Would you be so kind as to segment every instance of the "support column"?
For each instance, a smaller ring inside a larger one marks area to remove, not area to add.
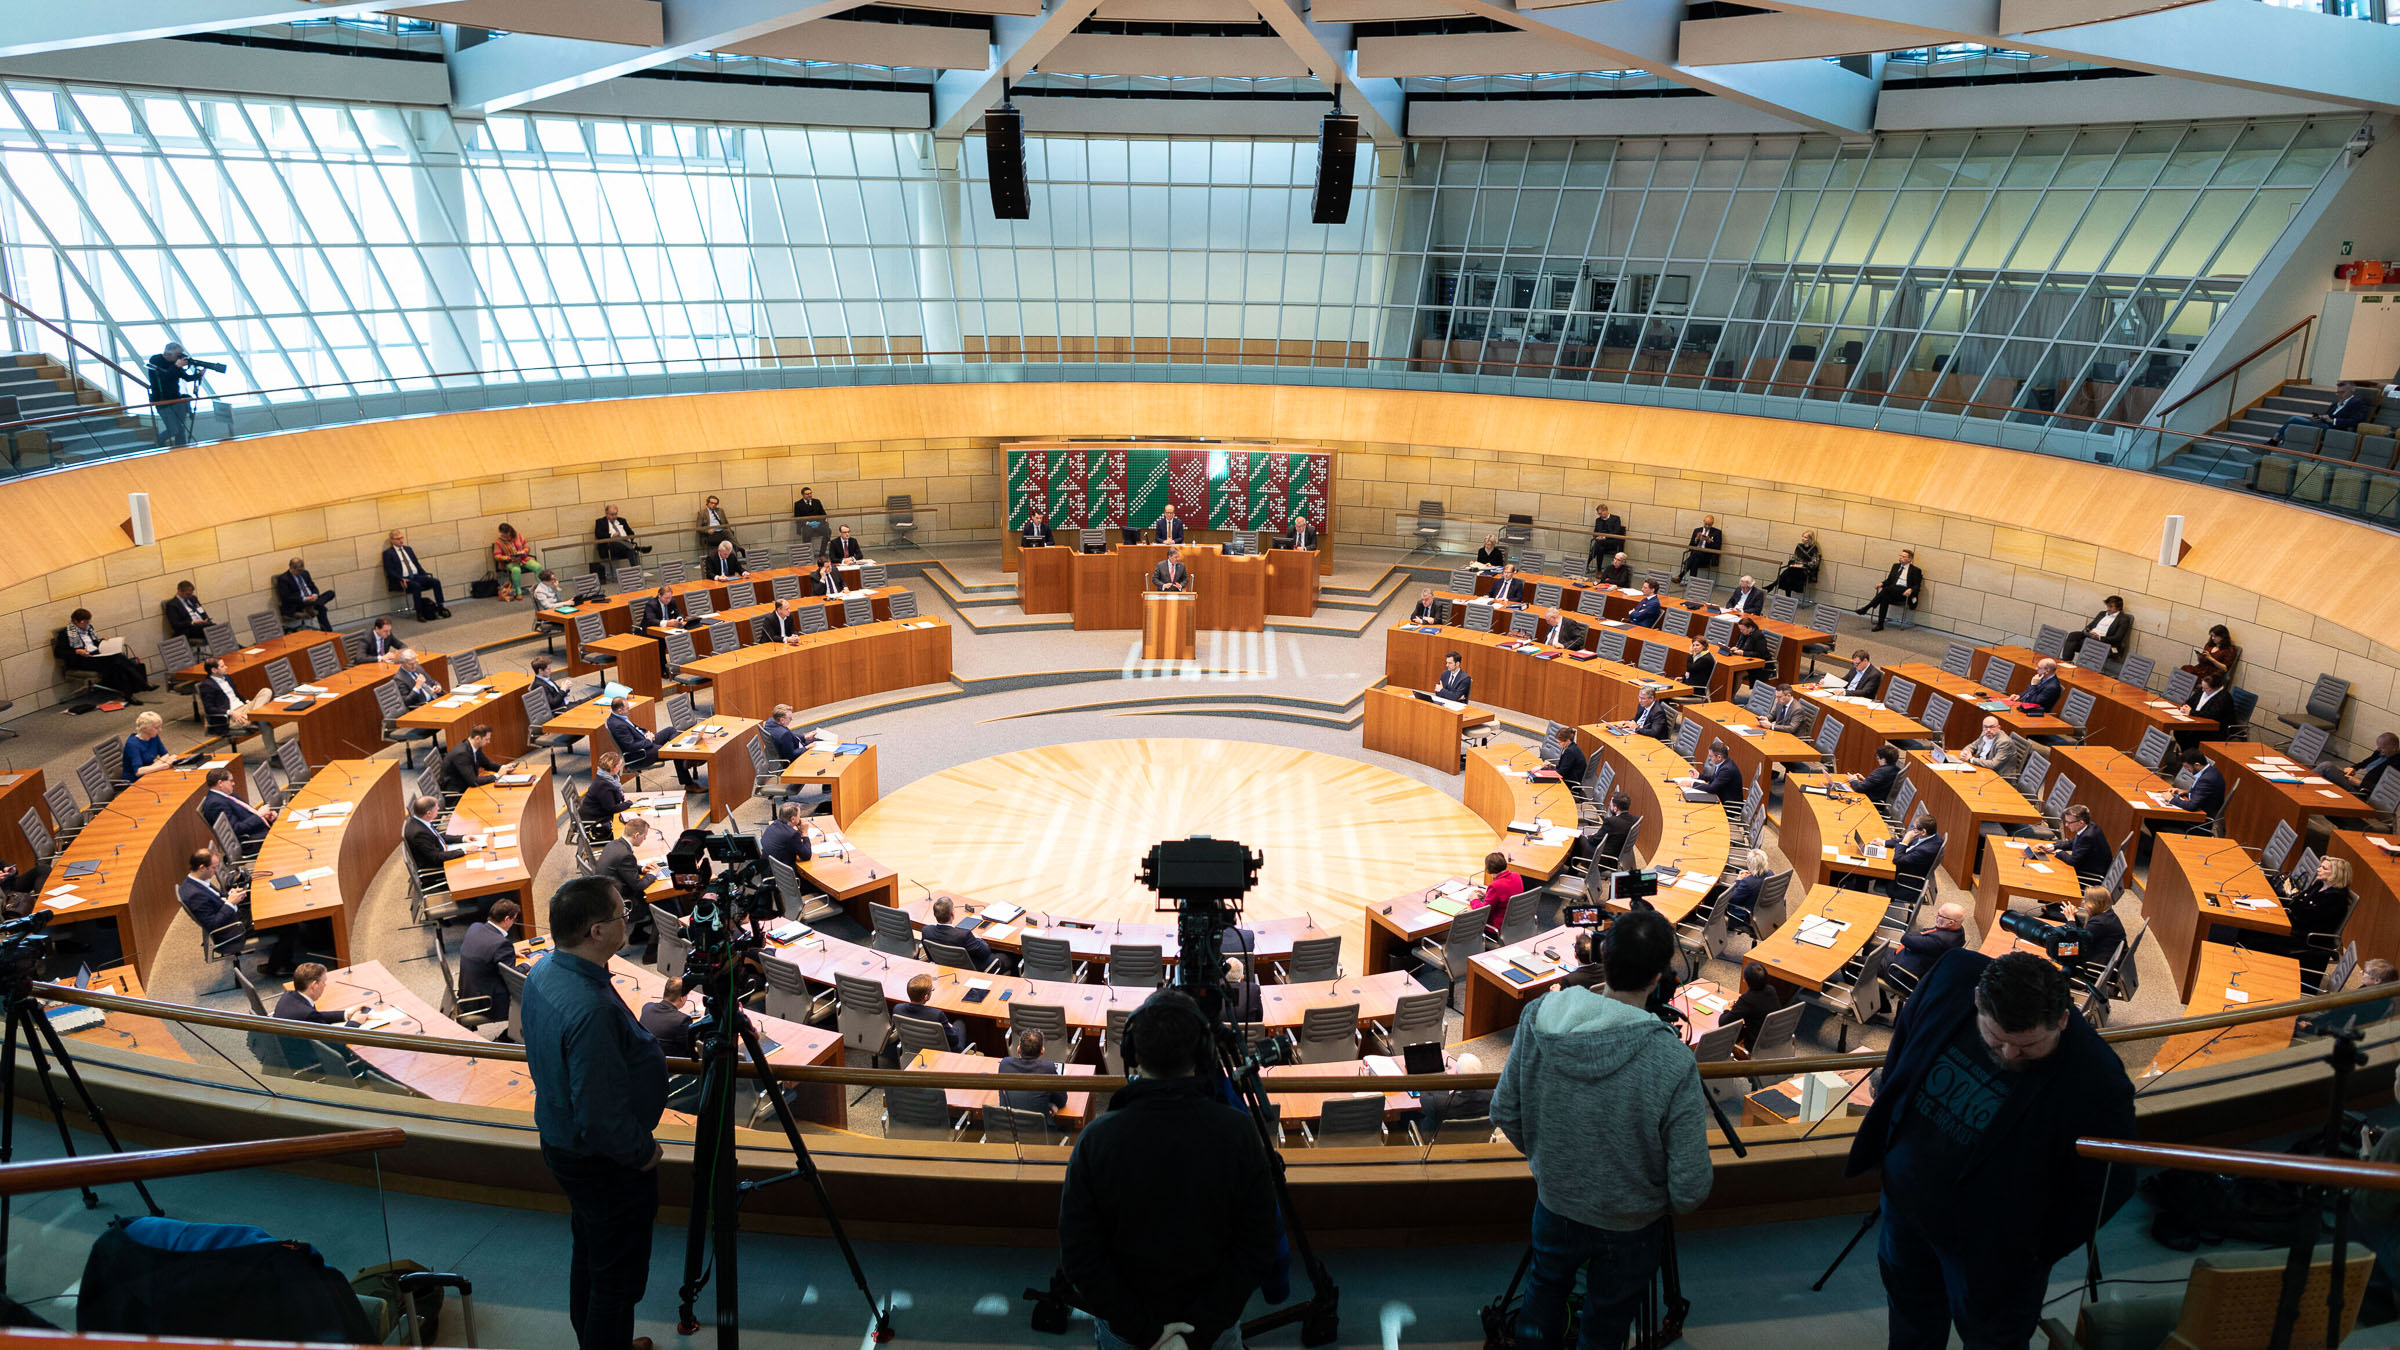
[[[423,108],[405,114],[417,154],[413,172],[416,239],[430,279],[435,303],[444,308],[430,323],[430,353],[437,375],[481,369],[480,318],[485,301],[469,251],[474,235],[462,148],[456,124],[445,111]],[[449,383],[475,384],[480,377],[465,377]]]
[[[960,165],[963,141],[928,137],[931,156],[924,162],[928,173],[910,184],[916,279],[924,346],[927,353],[950,353],[925,358],[931,364],[959,364],[963,338],[954,251],[965,230],[965,187]]]

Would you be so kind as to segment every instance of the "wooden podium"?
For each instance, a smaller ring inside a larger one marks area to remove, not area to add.
[[[1469,707],[1455,710],[1414,697],[1411,691],[1374,686],[1364,693],[1363,743],[1366,749],[1409,759],[1451,774],[1461,773],[1461,740],[1465,729],[1493,721],[1493,712]]]
[[[1192,660],[1196,655],[1194,619],[1197,597],[1191,593],[1145,592],[1143,596],[1143,658],[1147,660]]]

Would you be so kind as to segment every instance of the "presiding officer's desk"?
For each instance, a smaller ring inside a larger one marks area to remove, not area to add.
[[[2143,899],[2143,916],[2148,924],[2152,945],[2165,957],[2178,997],[2189,1001],[2199,988],[2198,973],[2211,928],[2221,925],[2289,940],[2292,930],[2287,912],[2253,858],[2234,839],[2172,834],[2157,837]]]
[[[1575,660],[1558,649],[1501,634],[1477,633],[1458,627],[1404,624],[1386,630],[1386,680],[1395,688],[1432,690],[1443,672],[1445,654],[1456,651],[1473,683],[1470,701],[1484,706],[1506,708],[1567,726],[1631,717],[1640,688],[1653,687],[1663,699],[1690,695],[1690,688],[1634,667],[1596,657]]]
[[[403,765],[391,759],[339,760],[319,769],[291,795],[262,843],[252,866],[251,916],[254,929],[264,930],[319,918],[330,919],[336,965],[351,964],[351,927],[378,872],[401,850],[405,814]],[[299,883],[278,888],[277,880],[296,877]]]
[[[2085,743],[2111,746],[2129,752],[2138,749],[2144,732],[2153,726],[2169,733],[2212,733],[2220,729],[2213,719],[2186,717],[2158,693],[2064,661],[2057,666],[2059,680],[2065,688],[2092,691],[2096,701],[2085,728]],[[1985,685],[2011,694],[2020,693],[2032,683],[2035,663],[2043,658],[2028,648],[2012,644],[1991,644],[1974,648],[1974,668]],[[2005,681],[1990,679],[1991,662],[2006,662],[2011,668]],[[2053,711],[2063,713],[2063,700]]]
[[[657,592],[655,583],[602,600],[572,603],[538,612],[540,620],[562,626],[567,674],[581,675],[595,669],[581,660],[580,639],[575,622],[579,616],[598,614],[605,630],[612,635],[632,632],[634,609]],[[817,594],[813,569],[782,567],[754,571],[737,578],[688,580],[668,587],[669,593],[680,601],[704,591],[718,610],[772,601],[772,582],[779,576],[797,577],[803,595]],[[837,564],[837,574],[847,590],[861,585],[863,563]]]
[[[1891,857],[1865,857],[1860,845],[1888,838],[1889,825],[1874,802],[1848,788],[1846,777],[1795,772],[1787,776],[1779,824],[1779,842],[1793,874],[1793,884],[1805,891],[1821,884],[1841,884],[1854,876],[1870,882],[1889,882],[1897,875]]]
[[[1579,821],[1578,806],[1571,788],[1543,763],[1538,746],[1481,746],[1466,752],[1464,803],[1501,836],[1496,850],[1506,855],[1510,869],[1526,879],[1529,890],[1556,877],[1573,849]],[[1512,823],[1545,820],[1565,837],[1549,842],[1511,829]],[[1546,781],[1528,775],[1550,773]]]
[[[42,903],[62,925],[106,920],[115,926],[125,957],[145,981],[183,911],[176,892],[194,851],[217,843],[198,811],[208,770],[221,765],[233,770],[232,790],[247,798],[246,776],[238,754],[217,753],[189,769],[159,769],[127,785],[92,818],[55,860]],[[197,948],[203,937],[194,925],[187,940]],[[86,862],[95,866],[87,875],[71,876]]]
[[[1648,868],[1675,868],[1680,873],[1671,884],[1664,882],[1649,902],[1671,921],[1683,923],[1706,897],[1711,886],[1726,871],[1734,842],[1732,825],[1716,798],[1686,801],[1677,779],[1691,777],[1694,769],[1669,743],[1636,733],[1598,725],[1577,726],[1578,741],[1588,755],[1604,756],[1615,771],[1611,792],[1624,791],[1642,822],[1633,841]],[[1629,906],[1612,900],[1611,908],[1623,909]]]
[[[1167,559],[1170,545],[1126,545],[1107,553],[1076,553],[1069,560],[1073,626],[1077,631],[1142,627],[1142,594],[1149,589],[1154,568]],[[1267,560],[1261,555],[1225,555],[1217,545],[1186,544],[1181,547],[1197,609],[1192,626],[1200,630],[1263,631],[1266,608]]]
[[[799,710],[947,680],[951,670],[951,626],[945,619],[922,617],[835,629],[801,637],[796,644],[755,644],[736,651],[702,658],[684,667],[685,672],[708,677],[715,692],[714,709],[721,714],[764,720],[779,703]]]

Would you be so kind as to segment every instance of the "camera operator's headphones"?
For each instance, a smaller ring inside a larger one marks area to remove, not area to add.
[[[1169,1028],[1164,1034],[1178,1037],[1189,1046],[1189,1061],[1196,1070],[1208,1055],[1209,1021],[1196,1002],[1188,995],[1174,989],[1161,989],[1153,994],[1128,1018],[1125,1026],[1124,1067],[1129,1075],[1140,1067],[1134,1048],[1153,1026],[1165,1021]]]

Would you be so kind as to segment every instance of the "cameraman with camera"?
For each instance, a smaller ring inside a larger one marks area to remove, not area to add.
[[[149,382],[149,396],[159,415],[158,447],[191,445],[191,397],[183,390],[183,382],[188,380],[197,386],[208,372],[224,373],[226,365],[198,360],[189,356],[180,343],[168,342],[162,351],[149,359],[145,373]]]

